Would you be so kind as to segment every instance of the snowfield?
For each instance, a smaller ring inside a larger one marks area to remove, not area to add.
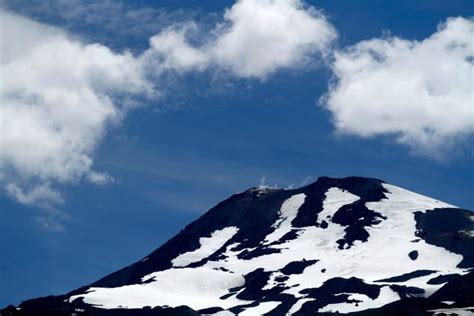
[[[221,228],[199,238],[200,246],[196,249],[180,254],[171,260],[171,268],[142,276],[142,283],[109,288],[103,287],[91,287],[87,292],[69,297],[69,303],[81,298],[87,304],[106,309],[117,308],[136,308],[160,306],[175,307],[185,305],[197,310],[219,307],[215,315],[262,315],[279,307],[282,302],[275,300],[257,301],[248,290],[260,279],[266,280],[257,290],[266,293],[277,293],[293,299],[291,307],[286,313],[290,315],[311,304],[317,304],[317,289],[331,286],[332,282],[342,282],[348,291],[334,294],[335,300],[319,308],[319,312],[334,312],[345,313],[381,307],[402,298],[399,289],[416,290],[411,296],[429,297],[443,286],[446,282],[428,282],[434,278],[452,274],[465,275],[470,269],[458,267],[464,256],[427,242],[418,235],[415,214],[419,212],[424,213],[441,208],[456,208],[451,205],[388,184],[382,183],[385,198],[361,203],[363,198],[338,187],[331,187],[325,192],[321,210],[314,214],[314,224],[309,226],[293,225],[308,196],[304,193],[298,193],[286,198],[281,205],[271,231],[256,246],[242,248],[244,240],[238,239],[239,227],[231,226]],[[348,225],[343,224],[342,214],[349,218],[356,207],[364,210],[360,218],[356,218]],[[359,292],[353,289],[351,284],[355,284],[364,289]],[[351,232],[357,232],[356,239],[350,240]],[[201,262],[199,266],[189,266]],[[367,216],[373,216],[369,222]]]

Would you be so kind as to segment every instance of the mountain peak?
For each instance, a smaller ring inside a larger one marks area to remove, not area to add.
[[[446,301],[453,302],[451,307],[464,308],[473,298],[472,282],[474,263],[474,223],[470,212],[389,184],[381,180],[361,177],[334,178],[321,177],[313,183],[297,189],[280,189],[269,187],[256,187],[232,196],[218,204],[145,258],[90,285],[59,297],[23,302],[22,311],[59,309],[66,312],[78,307],[94,315],[102,315],[111,311],[124,310],[128,313],[153,313],[167,315],[190,313],[229,315],[259,315],[312,314],[316,312],[353,313],[363,312],[404,314],[446,308]],[[465,288],[469,293],[462,295],[455,289]]]

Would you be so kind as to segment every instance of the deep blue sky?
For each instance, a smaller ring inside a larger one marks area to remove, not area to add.
[[[375,177],[405,188],[469,209],[474,209],[474,178],[472,153],[457,153],[443,161],[411,154],[407,148],[385,137],[366,139],[335,135],[329,113],[317,105],[317,99],[326,91],[331,72],[323,66],[307,72],[280,72],[266,81],[229,79],[228,83],[216,82],[207,74],[183,77],[175,88],[176,94],[165,99],[166,106],[151,104],[130,113],[122,125],[112,128],[94,156],[96,168],[113,176],[118,181],[102,187],[84,183],[64,188],[66,203],[60,208],[72,216],[63,233],[44,232],[36,228],[32,221],[33,207],[24,206],[5,196],[0,197],[0,307],[33,297],[63,293],[86,284],[137,260],[149,253],[215,204],[234,193],[258,185],[264,175],[267,184],[285,187],[314,180],[319,176],[343,177],[353,175]],[[473,1],[340,1],[328,0],[308,2],[324,11],[340,34],[339,46],[343,46],[374,37],[380,37],[384,30],[408,39],[423,39],[434,32],[438,24],[451,16],[473,16]],[[138,52],[146,46],[148,37],[159,29],[128,36],[114,36],[113,32],[94,26],[63,20],[32,5],[4,3],[9,9],[64,28],[91,42],[98,41],[120,50],[126,47]],[[135,7],[152,7],[169,13],[170,19],[184,19],[189,15],[204,22],[214,19],[212,13],[220,14],[232,1],[136,1]]]

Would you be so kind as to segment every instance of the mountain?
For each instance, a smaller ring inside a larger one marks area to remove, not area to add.
[[[353,177],[338,179],[321,177],[314,183],[298,189],[253,188],[224,200],[143,259],[93,283],[64,295],[47,297],[25,301],[17,308],[11,306],[0,313],[4,315],[272,315],[307,315],[340,313],[354,315],[424,315],[474,312],[474,213],[400,188],[376,179]]]

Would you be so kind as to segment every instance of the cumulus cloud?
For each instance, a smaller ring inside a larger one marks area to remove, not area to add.
[[[137,59],[129,53],[118,54],[99,44],[86,44],[70,39],[62,31],[4,11],[0,11],[1,30],[0,107],[0,174],[4,188],[8,193],[22,203],[30,205],[62,202],[61,196],[52,187],[51,183],[68,183],[86,180],[96,183],[104,183],[110,177],[94,170],[92,154],[109,124],[119,121],[127,109],[126,99],[131,95],[150,93],[151,89],[143,74],[141,65]]]
[[[337,132],[365,137],[387,134],[395,136],[397,141],[411,147],[414,151],[427,154],[442,154],[442,148],[454,142],[459,138],[471,135],[474,131],[474,83],[473,78],[474,24],[472,20],[459,17],[449,19],[438,27],[438,31],[422,41],[413,41],[394,37],[366,40],[336,53],[332,67],[335,75],[335,81],[321,101],[332,113]]]
[[[67,32],[0,9],[1,32],[0,45],[0,183],[4,192],[23,204],[39,206],[49,210],[50,216],[37,219],[43,227],[58,231],[60,227],[61,213],[53,207],[65,202],[58,189],[61,184],[78,183],[82,181],[101,184],[111,181],[112,177],[93,168],[93,153],[111,125],[121,121],[135,103],[132,98],[157,95],[156,87],[160,84],[160,75],[166,72],[183,73],[191,71],[224,71],[239,78],[265,78],[280,69],[300,68],[326,53],[337,34],[321,13],[297,0],[240,0],[225,12],[223,22],[213,27],[202,27],[193,21],[169,26],[149,40],[149,48],[139,54],[113,51],[103,44],[87,44],[72,37]]]
[[[210,53],[214,55],[217,63],[231,69],[238,75],[244,77],[265,77],[280,68],[293,68],[307,65],[312,55],[326,53],[331,43],[337,36],[335,29],[326,20],[324,16],[312,7],[307,7],[297,0],[286,1],[270,0],[264,0],[256,1],[244,0],[237,3],[225,13],[225,25],[218,30],[219,36],[210,48]]]
[[[337,37],[337,33],[330,23],[326,20],[325,16],[314,8],[305,5],[299,0],[240,0],[225,12],[223,23],[219,24],[205,36],[207,40],[202,45],[193,46],[186,40],[186,34],[189,29],[195,30],[195,26],[183,25],[168,29],[150,38],[155,53],[163,55],[165,65],[176,66],[180,69],[201,69],[214,66],[227,71],[238,77],[263,79],[280,69],[296,69],[310,65],[316,61],[315,56],[324,56],[328,51],[332,43]]]

